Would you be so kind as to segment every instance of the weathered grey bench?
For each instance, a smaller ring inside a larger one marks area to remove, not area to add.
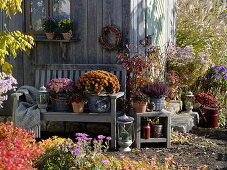
[[[122,65],[114,64],[56,64],[52,64],[50,65],[35,65],[35,87],[38,88],[45,84],[49,81],[54,78],[70,78],[76,82],[77,78],[86,72],[92,70],[103,70],[111,72],[117,76],[121,85],[121,89],[118,93],[110,95],[111,106],[110,113],[87,113],[55,112],[51,112],[41,113],[41,120],[52,121],[63,121],[86,122],[90,122],[111,123],[111,139],[112,137],[111,146],[112,148],[116,148],[116,119],[117,113],[116,104],[116,100],[120,97],[124,96],[126,88],[126,71]],[[18,106],[19,100],[22,95],[23,94],[19,93],[12,94],[13,98],[13,113],[12,115],[14,121],[15,119],[15,111]]]

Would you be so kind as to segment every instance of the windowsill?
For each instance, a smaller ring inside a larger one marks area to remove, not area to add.
[[[69,40],[61,39],[47,39],[46,36],[35,36],[35,41],[38,42],[76,42],[80,40],[73,38]]]

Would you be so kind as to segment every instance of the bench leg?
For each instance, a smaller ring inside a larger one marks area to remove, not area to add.
[[[116,149],[116,122],[112,122],[111,125],[111,139],[112,137],[111,143],[111,147],[112,149]]]

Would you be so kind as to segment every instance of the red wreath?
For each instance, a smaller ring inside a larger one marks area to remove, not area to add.
[[[119,30],[114,26],[107,26],[103,28],[102,31],[101,35],[99,37],[99,42],[102,47],[107,49],[109,50],[113,50],[117,49],[118,45],[119,46],[121,39],[121,35]],[[115,36],[115,42],[113,44],[109,44],[107,41],[107,37],[108,33],[113,33]]]

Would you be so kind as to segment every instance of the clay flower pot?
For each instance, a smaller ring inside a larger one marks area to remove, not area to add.
[[[147,101],[146,103],[138,102],[133,102],[133,107],[135,112],[138,113],[142,113],[146,112],[147,105]]]
[[[50,33],[46,33],[45,32],[47,39],[53,39],[54,37],[54,32]]]
[[[68,32],[70,33],[62,33],[64,39],[66,40],[70,40],[72,37],[72,33]]]
[[[79,112],[79,113],[83,112],[84,108],[84,102],[78,102],[80,103],[72,102],[73,112]]]

